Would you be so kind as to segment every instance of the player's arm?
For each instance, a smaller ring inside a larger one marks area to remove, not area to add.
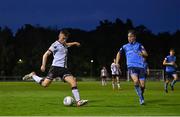
[[[148,66],[147,68],[147,75],[151,74],[150,73],[150,70]]]
[[[44,72],[46,68],[46,65],[49,54],[50,56],[52,52],[49,50],[47,50],[44,54],[42,58],[42,60],[41,71]]]
[[[124,48],[122,47],[121,47],[116,56],[115,64],[116,64],[119,69],[120,67],[119,63],[121,58],[121,54],[124,52]]]
[[[148,55],[147,51],[146,50],[142,50],[141,54],[143,57],[147,57]]]
[[[178,67],[176,63],[175,62],[171,62],[172,66],[173,66],[177,68]]]
[[[117,66],[116,66],[119,73],[120,76],[122,73],[121,69]]]
[[[144,57],[148,57],[148,53],[147,52],[143,46],[141,46],[141,52],[139,54]]]
[[[111,63],[111,71],[113,71],[113,65]]]
[[[175,59],[174,63],[173,61],[174,67],[176,67],[177,69],[178,66],[175,61],[177,60]]]
[[[178,65],[175,63],[174,64],[174,65],[177,69]]]
[[[120,52],[118,52],[116,56],[116,62],[115,62],[118,67],[120,67],[119,64],[119,63],[121,56]]]
[[[167,62],[167,58],[165,58],[163,62],[163,65],[168,66],[168,65],[173,66],[174,66],[174,63],[171,62]]]
[[[70,42],[68,43],[65,44],[69,47],[74,46],[80,46],[80,43],[78,42]]]

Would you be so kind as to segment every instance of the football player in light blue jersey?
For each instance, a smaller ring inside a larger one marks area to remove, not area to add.
[[[69,32],[67,30],[63,30],[59,32],[58,40],[54,42],[44,54],[42,58],[42,60],[41,71],[44,72],[46,68],[46,66],[47,60],[50,55],[53,55],[53,61],[50,69],[48,75],[44,78],[37,76],[35,72],[31,72],[31,73],[24,76],[23,79],[23,80],[32,79],[36,82],[40,84],[40,85],[44,87],[48,87],[50,85],[54,78],[59,77],[64,81],[69,83],[70,84],[72,89],[72,93],[76,101],[77,106],[81,106],[87,103],[88,100],[81,100],[80,98],[79,91],[78,91],[76,79],[67,68],[67,55],[68,49],[66,48],[73,46],[80,46],[80,43],[78,42],[71,42],[67,43],[66,41],[69,36]]]
[[[173,79],[173,80],[170,85],[171,87],[172,92],[174,90],[174,86],[178,78],[178,76],[176,72],[177,67],[178,67],[176,63],[176,58],[174,49],[170,49],[170,55],[169,55],[164,59],[163,64],[164,65],[166,66],[165,73],[166,71],[165,80],[165,84],[164,89],[165,87],[165,92],[168,93],[168,85],[171,79],[172,77]]]
[[[144,98],[142,94],[142,91],[140,87],[140,82],[144,82],[145,78],[144,60],[144,57],[147,57],[148,55],[145,49],[140,43],[136,42],[136,32],[134,30],[130,30],[128,33],[128,41],[129,43],[122,46],[116,56],[116,63],[120,68],[119,63],[120,59],[123,52],[124,52],[126,56],[126,60],[128,71],[129,72],[132,79],[134,83],[135,90],[137,94],[139,97],[139,101],[142,106],[144,103]]]

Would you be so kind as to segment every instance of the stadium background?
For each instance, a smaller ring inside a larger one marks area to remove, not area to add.
[[[145,25],[134,26],[132,20],[128,19],[124,22],[118,18],[114,21],[104,20],[99,22],[99,24],[95,30],[88,31],[77,29],[67,28],[71,34],[69,41],[77,41],[81,43],[81,47],[73,47],[69,49],[68,62],[68,66],[73,74],[78,77],[98,77],[100,74],[100,70],[102,66],[106,66],[110,74],[110,65],[112,61],[119,49],[123,44],[127,43],[127,31],[130,29],[135,29],[138,33],[137,37],[137,41],[143,44],[148,52],[149,56],[147,60],[149,64],[150,69],[164,69],[162,62],[169,52],[169,48],[174,48],[176,52],[177,62],[179,66],[180,51],[180,47],[177,40],[179,40],[180,36],[180,31],[178,30],[174,33],[164,32],[156,34],[152,33]],[[40,72],[40,68],[42,56],[49,47],[57,38],[60,29],[54,28],[43,27],[36,25],[26,24],[19,28],[16,33],[12,33],[11,29],[7,27],[3,28],[0,28],[0,76],[22,76],[32,71],[37,71],[39,75],[45,76],[48,70],[48,68],[45,74]],[[123,61],[121,63],[121,68],[125,77],[126,72],[125,57],[122,57]],[[50,67],[52,56],[48,62],[47,67]]]

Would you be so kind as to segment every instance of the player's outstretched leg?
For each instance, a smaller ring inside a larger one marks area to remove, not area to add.
[[[35,72],[32,72],[26,75],[21,79],[26,80],[32,79],[36,82],[40,84],[41,84],[41,83],[44,79],[38,76],[37,76]]]
[[[165,92],[168,93],[168,85],[169,81],[165,81],[164,88]]]
[[[89,100],[84,100],[80,99],[79,91],[78,91],[76,79],[72,76],[67,76],[63,79],[70,84],[72,89],[72,93],[75,99],[76,103],[78,107],[81,106],[85,105],[88,101]]]
[[[131,75],[132,80],[133,78],[135,90],[137,94],[139,97],[139,101],[142,106],[144,103],[144,98],[143,98],[141,89],[139,83],[138,77],[135,75]]]
[[[52,80],[45,78],[44,78],[37,76],[35,72],[32,72],[28,74],[23,77],[22,79],[25,80],[33,79],[34,81],[44,87],[48,87],[49,85],[52,81]]]
[[[174,86],[177,81],[178,80],[173,80],[170,85],[172,91],[174,91]]]
[[[145,78],[140,78],[139,80],[140,82],[141,94],[144,101],[144,96],[145,84]]]
[[[35,73],[36,72],[32,72],[28,74],[23,77],[22,80],[28,80],[32,79],[32,77]]]
[[[141,86],[140,89],[141,87],[141,93],[144,100],[144,94],[145,86]]]
[[[44,87],[48,87],[49,85],[50,83],[51,85],[52,80],[46,78],[42,78],[38,76],[37,76],[35,72],[32,72],[26,75],[21,79],[25,80],[32,79],[39,84]]]
[[[134,87],[135,87],[135,90],[137,94],[139,97],[139,101],[142,106],[144,103],[144,97],[142,96],[142,92],[140,87],[137,83]]]
[[[174,91],[174,79],[170,84],[171,90]],[[175,80],[175,82],[176,82],[176,81]]]

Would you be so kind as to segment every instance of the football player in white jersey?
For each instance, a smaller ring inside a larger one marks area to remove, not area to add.
[[[115,62],[117,61],[114,59],[112,64],[111,65],[112,79],[112,85],[113,91],[115,89],[115,85],[117,85],[117,88],[120,89],[120,83],[119,78],[120,72],[121,72],[119,68],[116,64]]]
[[[44,87],[48,87],[50,85],[54,78],[59,77],[64,81],[69,83],[70,84],[72,89],[72,93],[76,101],[77,106],[81,106],[87,103],[89,101],[87,100],[81,100],[80,98],[79,91],[78,91],[76,79],[67,68],[67,55],[68,49],[66,48],[73,46],[80,46],[80,43],[78,42],[71,42],[67,43],[66,41],[69,36],[69,32],[67,30],[63,30],[59,32],[58,40],[54,42],[44,54],[42,58],[42,63],[41,68],[40,68],[43,73],[45,71],[48,57],[52,54],[53,56],[53,61],[50,69],[48,75],[44,78],[37,76],[35,72],[31,72],[31,73],[24,76],[23,79],[23,80],[32,79],[38,83],[42,86]]]
[[[103,66],[101,70],[101,76],[100,74],[102,85],[102,86],[106,86],[107,84],[106,79],[107,81],[107,77],[108,75],[107,70],[105,66]]]

